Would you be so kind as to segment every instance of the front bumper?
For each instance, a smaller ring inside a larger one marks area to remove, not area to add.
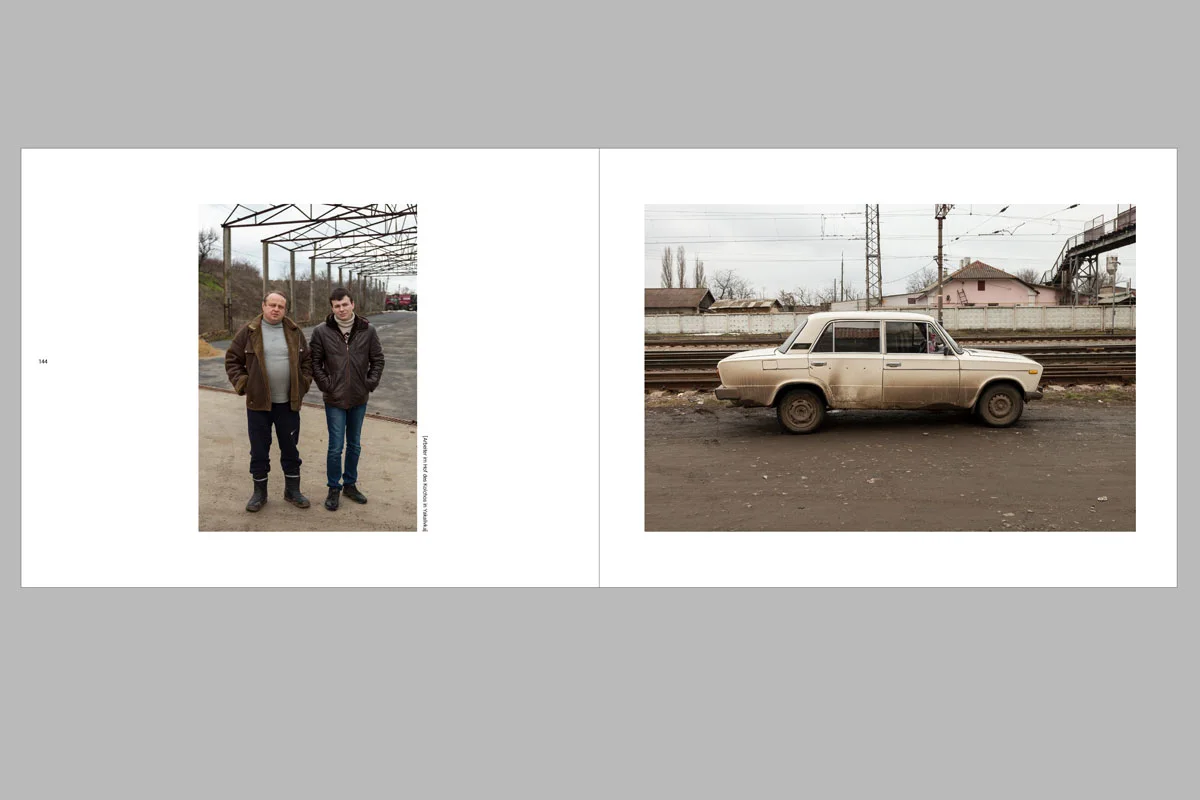
[[[1034,400],[1038,400],[1042,399],[1044,395],[1042,391],[1037,390],[1030,392],[1026,392],[1024,398],[1026,402]]]

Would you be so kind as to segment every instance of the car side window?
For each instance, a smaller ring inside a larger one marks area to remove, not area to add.
[[[887,352],[891,354],[912,354],[933,352],[928,324],[908,321],[887,321],[886,326],[886,340]]]
[[[812,352],[833,352],[834,338],[834,325],[831,324],[826,326],[821,335],[811,349]]]
[[[834,353],[880,353],[880,323],[876,321],[839,321],[834,324]]]

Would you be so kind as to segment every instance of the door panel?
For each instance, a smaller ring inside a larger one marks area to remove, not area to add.
[[[887,354],[883,362],[883,403],[890,408],[907,408],[912,409],[943,406],[956,406],[960,405],[959,370],[958,358],[953,355],[931,354]]]
[[[905,321],[886,321],[885,326],[883,372],[883,404],[889,408],[902,408],[953,407],[960,404],[960,373],[958,357],[953,354],[934,352],[938,344],[934,329],[925,322]]]
[[[827,366],[822,368],[829,389],[831,405],[838,408],[878,408],[882,401],[882,355],[878,353],[828,353]]]

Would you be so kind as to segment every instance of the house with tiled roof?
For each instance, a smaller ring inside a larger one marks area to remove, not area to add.
[[[1059,290],[1054,287],[1029,283],[1011,274],[983,262],[977,260],[967,263],[954,272],[944,276],[942,286],[942,303],[944,307],[1031,306],[1056,305],[1060,303]],[[883,297],[883,305],[887,307],[915,306],[930,307],[938,304],[937,285],[936,281],[916,292]]]
[[[715,301],[708,288],[645,288],[645,315],[667,314],[676,314],[693,315],[706,312]]]

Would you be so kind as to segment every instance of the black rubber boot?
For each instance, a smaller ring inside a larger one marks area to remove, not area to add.
[[[267,478],[254,478],[254,490],[252,495],[246,505],[246,511],[251,512],[258,512],[267,501]]]
[[[324,503],[327,510],[336,511],[339,507],[339,497],[341,490],[340,488],[329,488],[328,495]]]
[[[288,502],[300,508],[310,508],[310,501],[300,492],[300,476],[289,476],[285,475],[285,488],[284,499]]]
[[[368,501],[367,497],[364,495],[357,489],[356,484],[347,484],[343,486],[342,492],[344,496],[360,504],[366,504]]]

